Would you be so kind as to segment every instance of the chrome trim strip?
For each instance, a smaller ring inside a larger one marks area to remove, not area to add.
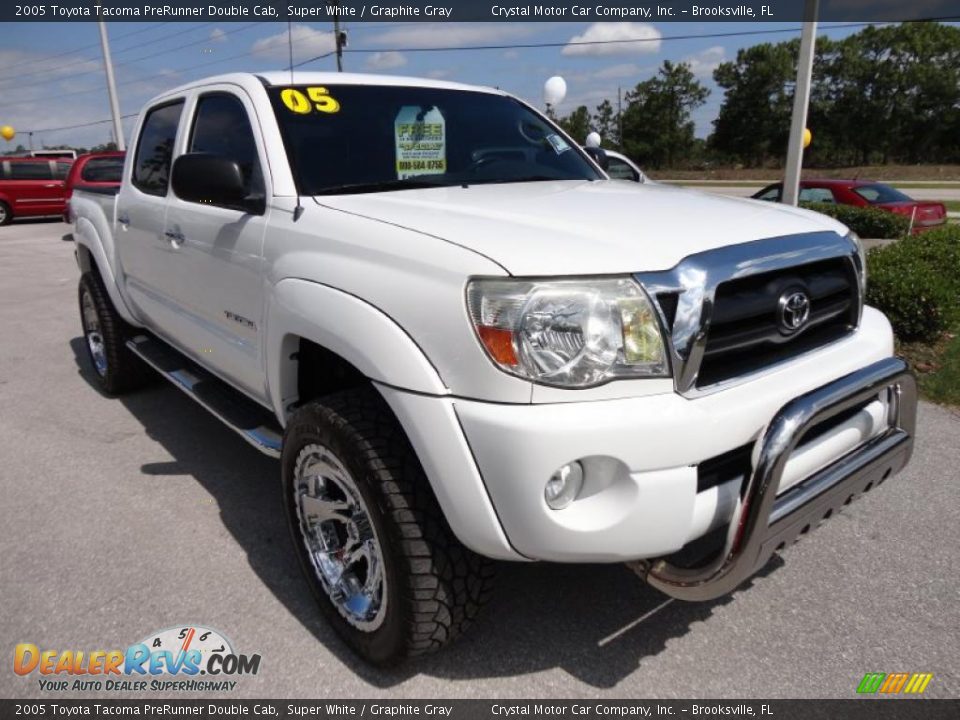
[[[767,562],[780,545],[790,542],[834,510],[842,506],[849,497],[868,490],[905,466],[912,453],[916,428],[917,392],[915,379],[903,360],[891,357],[861,369],[791,401],[780,410],[767,427],[759,442],[759,456],[740,502],[731,519],[724,548],[717,558],[703,567],[692,569],[680,568],[662,559],[643,567],[644,576],[651,585],[675,598],[698,601],[716,598],[731,592]],[[780,499],[777,494],[783,472],[791,455],[809,429],[867,400],[891,390],[899,399],[891,404],[892,425],[888,430],[805,480]]]
[[[688,256],[674,267],[666,271],[637,273],[633,275],[653,300],[664,329],[670,327],[656,296],[663,293],[679,294],[676,314],[672,330],[667,339],[676,390],[689,397],[715,392],[716,388],[695,388],[706,346],[717,289],[721,283],[771,271],[782,270],[827,259],[847,258],[859,278],[859,258],[856,246],[852,240],[832,232],[823,231],[765,239],[719,248]],[[856,316],[859,325],[863,304],[862,291],[857,283]],[[740,382],[739,379],[722,383],[724,387]]]

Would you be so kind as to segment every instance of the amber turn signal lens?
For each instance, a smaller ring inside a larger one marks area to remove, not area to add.
[[[518,362],[513,342],[513,333],[509,330],[483,325],[478,325],[478,333],[480,338],[490,355],[496,362],[514,367]]]

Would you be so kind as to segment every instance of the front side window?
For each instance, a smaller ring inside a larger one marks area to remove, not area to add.
[[[101,157],[88,160],[81,171],[81,179],[86,182],[121,182],[121,178],[124,161],[124,157]]]
[[[14,180],[53,180],[54,176],[48,161],[39,161],[35,162],[11,162],[10,167],[9,179]]]
[[[180,117],[184,105],[183,100],[157,107],[149,111],[143,125],[138,142],[133,170],[132,183],[143,192],[152,195],[165,196],[169,181],[172,153]]]
[[[774,185],[763,190],[756,198],[760,200],[778,202],[780,199],[781,189],[779,185]]]
[[[256,143],[246,110],[240,100],[232,95],[224,93],[213,93],[201,97],[198,102],[188,152],[208,153],[224,157],[237,162],[242,170],[247,195],[261,195],[265,192]]]
[[[566,141],[557,128],[513,98],[485,92],[405,86],[332,85],[270,88],[269,92],[300,191],[310,195],[398,190],[426,187],[554,180],[595,180],[601,177],[578,148]]]
[[[608,157],[608,164],[607,173],[611,179],[615,179],[635,181],[640,181],[637,172],[627,163],[617,158],[612,157]]]

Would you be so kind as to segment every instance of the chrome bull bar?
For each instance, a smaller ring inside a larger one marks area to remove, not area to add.
[[[661,558],[634,568],[652,585],[671,597],[692,601],[710,600],[730,593],[767,563],[772,554],[823,520],[858,495],[874,487],[903,468],[912,454],[916,422],[917,395],[916,382],[903,359],[889,357],[792,400],[775,415],[760,439],[755,466],[731,520],[722,552],[706,566],[691,569],[678,567]],[[886,393],[889,428],[777,497],[781,478],[790,456],[811,428]]]

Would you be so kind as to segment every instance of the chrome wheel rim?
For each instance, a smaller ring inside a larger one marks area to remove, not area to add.
[[[6,221],[7,217],[7,211],[5,206],[0,202],[0,224]]]
[[[297,457],[294,476],[294,498],[300,535],[316,575],[331,602],[350,625],[370,633],[382,624],[387,606],[386,580],[383,570],[383,552],[367,507],[353,477],[340,460],[326,446],[312,444],[303,448]]]
[[[101,377],[105,376],[107,369],[107,358],[99,320],[93,300],[89,292],[84,290],[81,301],[81,306],[85,335],[92,360],[96,371]]]

